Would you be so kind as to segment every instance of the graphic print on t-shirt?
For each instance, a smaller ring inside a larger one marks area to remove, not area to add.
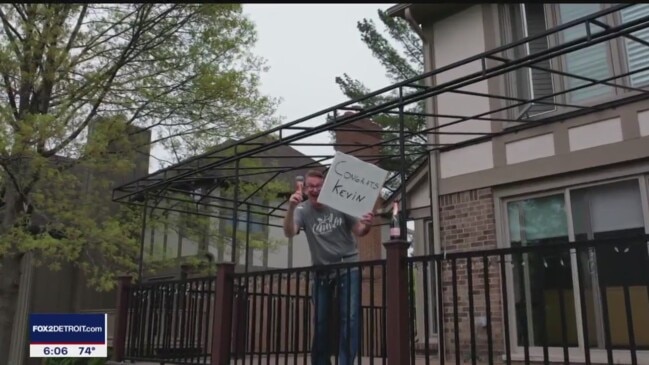
[[[317,218],[317,222],[313,224],[313,232],[317,235],[323,235],[331,232],[338,227],[342,225],[343,221],[342,217],[334,217],[334,213],[330,213],[329,215],[321,218]]]

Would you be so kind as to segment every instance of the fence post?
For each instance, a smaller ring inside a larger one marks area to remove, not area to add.
[[[235,288],[234,298],[233,299],[236,304],[233,309],[233,317],[237,325],[233,327],[232,336],[234,340],[234,347],[233,352],[235,358],[241,358],[245,357],[245,349],[248,324],[247,320],[248,318],[247,297],[246,288],[240,285]]]
[[[131,285],[132,277],[130,276],[118,276],[117,299],[117,310],[115,322],[116,322],[113,338],[113,361],[120,362],[124,360],[128,313],[128,309],[129,289]]]
[[[234,263],[220,263],[217,270],[214,306],[214,317],[212,327],[211,365],[227,365],[230,357],[232,330],[232,311],[234,292]]]
[[[383,244],[386,249],[386,293],[388,293],[386,300],[386,313],[387,353],[388,365],[406,365],[410,364],[409,348],[409,331],[408,286],[407,263],[406,261],[409,244],[406,240],[391,240]]]

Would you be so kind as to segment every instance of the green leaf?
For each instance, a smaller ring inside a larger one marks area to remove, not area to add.
[[[256,40],[256,31],[252,22],[244,15],[240,4],[107,3],[87,4],[30,4],[1,4],[0,71],[0,187],[3,218],[0,228],[0,257],[18,259],[25,253],[32,253],[36,263],[55,269],[72,264],[81,270],[91,286],[99,290],[113,290],[117,274],[136,273],[143,211],[111,202],[112,189],[117,185],[148,173],[148,155],[152,152],[161,157],[163,167],[212,148],[216,145],[275,125],[280,121],[275,115],[277,100],[259,91],[260,74],[266,70],[264,61],[251,52]],[[198,234],[205,221],[185,219],[189,231]],[[14,313],[1,313],[0,323],[9,324]],[[8,267],[0,267],[0,275],[7,275]]]

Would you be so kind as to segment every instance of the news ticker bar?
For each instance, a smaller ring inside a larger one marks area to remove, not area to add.
[[[30,340],[30,357],[107,357],[107,314],[48,314],[42,314],[30,314],[29,336]]]
[[[87,345],[83,346],[77,345],[30,345],[30,357],[36,358],[37,357],[107,357],[107,345]]]

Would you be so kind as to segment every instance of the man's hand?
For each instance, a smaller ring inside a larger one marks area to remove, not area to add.
[[[371,212],[368,213],[364,214],[361,218],[360,222],[366,225],[366,226],[370,226],[373,222],[374,214]]]
[[[283,229],[286,237],[289,238],[293,236],[298,233],[298,229],[295,225],[293,216],[295,208],[303,199],[303,194],[299,190],[290,196],[289,201],[289,206],[287,210],[286,215],[284,219]]]
[[[364,214],[355,226],[353,230],[356,235],[360,237],[365,236],[370,230],[373,222],[374,214],[371,212],[367,212],[369,213]]]
[[[298,204],[303,201],[303,196],[301,192],[294,192],[289,199],[289,205],[294,208]]]

